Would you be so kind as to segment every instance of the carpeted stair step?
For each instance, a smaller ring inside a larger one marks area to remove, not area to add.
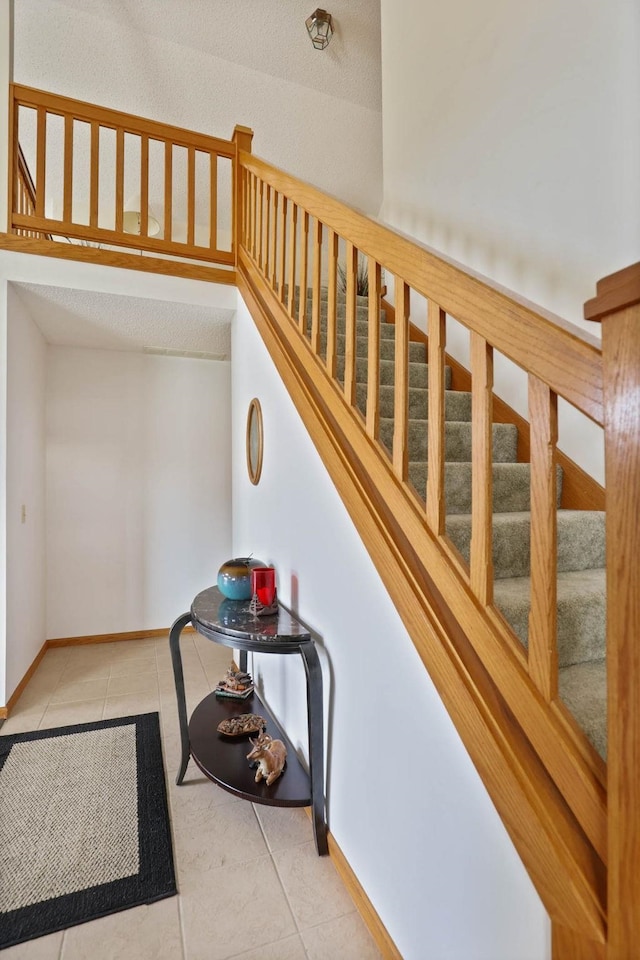
[[[599,511],[558,510],[557,516],[558,548],[557,566],[558,572],[593,569],[604,567],[604,513]],[[496,513],[493,517],[493,553],[494,575],[496,579],[505,578],[526,577],[530,576],[530,513]],[[467,563],[470,555],[471,518],[468,514],[447,517],[446,532]]]
[[[606,760],[607,750],[607,706],[606,661],[602,659],[573,665],[559,670],[559,692],[561,698],[600,755]]]
[[[569,666],[577,663],[603,659],[604,651],[605,623],[606,615],[606,571],[602,568],[560,572],[557,578],[558,612],[558,660],[561,667]],[[528,624],[530,605],[530,580],[527,576],[517,578],[496,580],[494,587],[494,602],[524,645],[528,645]]]
[[[445,391],[445,419],[455,421],[471,421],[471,394],[460,391]],[[409,419],[422,419],[428,417],[428,390],[422,388],[410,387],[408,396],[409,412]],[[394,387],[390,385],[381,385],[379,398],[380,416],[384,418],[392,418],[394,410]],[[366,410],[367,384],[358,384],[356,390],[356,400],[358,408],[364,414]]]
[[[424,362],[409,362],[409,386],[426,389],[428,384],[428,365]],[[393,360],[381,358],[379,382],[384,385],[394,385],[395,364]],[[360,383],[367,383],[368,361],[364,356],[356,359],[356,380]],[[344,357],[337,356],[337,377],[342,383],[344,376]],[[451,367],[445,367],[445,388],[449,390],[451,382]]]
[[[381,338],[379,346],[379,355],[381,359],[393,361],[395,354],[395,341],[390,338]],[[409,361],[413,362],[426,363],[426,348],[424,344],[418,343],[409,343]],[[368,338],[359,335],[356,340],[356,357],[363,358],[368,358]],[[336,356],[344,357],[346,337],[338,332],[336,339]],[[320,343],[320,356],[326,356],[327,337],[321,334]]]
[[[493,463],[493,512],[521,512],[530,510],[530,463]],[[472,466],[470,462],[445,463],[445,510],[448,515],[471,513]],[[409,480],[421,497],[425,499],[427,476],[427,461],[414,461],[409,464]],[[557,502],[559,507],[562,489],[562,469],[557,467]]]
[[[470,422],[446,421],[445,426],[445,460],[470,462],[471,456],[471,448],[472,426]],[[495,423],[492,428],[493,436],[493,460],[503,462],[516,460],[517,446],[517,427],[512,424]],[[410,420],[408,434],[408,461],[423,461],[427,459],[427,439],[428,425],[426,420]],[[394,423],[391,418],[380,418],[380,441],[390,452],[392,448]]]

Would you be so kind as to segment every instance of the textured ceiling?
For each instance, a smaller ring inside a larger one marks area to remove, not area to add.
[[[103,349],[166,352],[220,360],[230,358],[230,322],[233,311],[188,304],[26,283],[14,283],[13,286],[28,312],[50,344]]]
[[[47,41],[54,23],[64,26],[70,58],[87,56],[85,16],[108,22],[127,38],[121,47],[111,51],[120,76],[137,86],[144,72],[144,82],[161,94],[167,89],[167,76],[180,74],[189,67],[189,51],[196,51],[377,111],[381,110],[380,65],[380,0],[336,0],[327,4],[334,20],[335,34],[329,47],[321,52],[314,50],[306,33],[305,20],[317,6],[312,0],[200,0],[38,0],[17,0],[15,7],[17,73],[29,56],[38,61],[38,47]],[[176,49],[174,62],[153,62],[147,38],[161,39],[184,49]],[[63,83],[72,68],[66,57],[59,59],[60,75]],[[62,83],[52,88],[62,91]]]
[[[335,35],[328,49],[322,53],[313,49],[307,35],[304,21],[316,7],[314,0],[227,0],[72,0],[17,0],[15,7],[16,26],[34,44],[39,36],[47,37],[46,22],[52,17],[63,20],[68,37],[69,51],[78,52],[77,42],[82,26],[77,14],[93,16],[113,23],[127,30],[131,38],[118,67],[128,72],[133,82],[138,81],[145,37],[154,37],[286,80],[374,109],[380,110],[380,0],[330,0],[328,8],[334,20]]]

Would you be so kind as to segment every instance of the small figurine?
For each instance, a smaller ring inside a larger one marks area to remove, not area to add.
[[[219,723],[217,727],[217,731],[227,736],[241,736],[263,731],[266,726],[266,721],[263,717],[253,714],[242,714],[224,720]]]
[[[237,671],[230,667],[227,670],[224,678],[219,681],[215,689],[216,696],[220,698],[227,698],[241,700],[245,699],[253,693],[254,687],[252,679],[250,674],[243,671]]]
[[[277,595],[269,606],[265,606],[260,600],[257,593],[254,593],[249,605],[249,612],[255,617],[269,616],[278,613],[279,608],[278,604]]]
[[[259,782],[264,778],[268,787],[282,774],[286,759],[287,751],[284,743],[280,740],[275,740],[268,734],[261,732],[256,740],[249,738],[253,748],[247,756],[247,760],[256,760],[258,765],[255,777],[255,783]]]

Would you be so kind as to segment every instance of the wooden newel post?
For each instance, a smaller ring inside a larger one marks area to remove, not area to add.
[[[238,254],[241,237],[241,226],[244,222],[244,202],[243,179],[240,164],[240,152],[251,153],[253,132],[248,126],[236,125],[232,139],[236,146],[236,155],[233,170],[234,181],[233,186],[234,209],[233,214],[233,248],[235,255],[235,262],[236,268],[238,263]]]
[[[608,919],[607,960],[633,960],[640,948],[640,578],[637,571],[640,554],[640,262],[598,282],[596,298],[585,304],[585,319],[602,321],[605,443],[606,505],[608,732]]]

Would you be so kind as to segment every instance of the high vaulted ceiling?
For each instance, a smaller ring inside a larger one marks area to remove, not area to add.
[[[144,47],[145,38],[156,38],[172,45],[220,59],[375,110],[380,110],[380,0],[330,0],[328,7],[333,17],[336,32],[328,50],[321,52],[313,50],[306,33],[305,19],[316,8],[313,0],[179,0],[15,0],[15,16],[18,46],[16,64],[22,70],[26,58],[38,60],[38,49],[47,43],[56,22],[67,34],[69,56],[58,60],[60,81],[63,85],[73,70],[72,59],[86,60],[92,54],[82,46],[86,33],[85,17],[107,21],[116,31],[125,31],[129,38],[123,48],[112,51],[115,62],[132,84],[139,84],[143,72],[149,85],[159,80],[158,93],[163,90],[172,72],[181,73],[189,64],[179,62],[181,54],[177,50],[175,62],[158,63],[148,60],[149,49]],[[165,105],[159,105],[161,115]]]

